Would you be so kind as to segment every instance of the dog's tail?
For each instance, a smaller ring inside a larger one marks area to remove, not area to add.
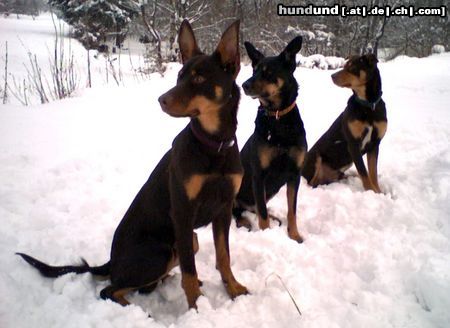
[[[21,253],[15,253],[20,256],[28,263],[39,271],[44,277],[54,278],[65,274],[75,272],[73,273],[79,274],[89,272],[95,275],[108,276],[110,272],[110,261],[100,266],[94,267],[90,267],[86,261],[82,258],[83,264],[76,266],[51,266],[40,261],[28,255]]]

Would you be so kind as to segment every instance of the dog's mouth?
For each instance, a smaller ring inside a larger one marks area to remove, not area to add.
[[[246,95],[251,97],[253,99],[267,100],[271,98],[273,96],[270,93],[266,92],[258,93],[254,93],[246,92]]]
[[[192,118],[196,117],[200,115],[200,111],[198,109],[194,109],[188,112],[184,112],[172,111],[168,109],[164,109],[164,113],[165,112],[171,116],[177,118],[189,117]]]

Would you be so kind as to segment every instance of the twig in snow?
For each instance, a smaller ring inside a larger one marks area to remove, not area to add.
[[[265,281],[266,287],[267,285],[267,281],[271,276],[275,276],[279,279],[282,284],[283,288],[285,289],[294,305],[296,309],[300,316],[302,316],[302,314],[294,298],[287,287],[282,279],[279,275],[275,273],[271,273],[270,275],[266,277]]]
[[[8,43],[6,40],[5,47],[5,74],[4,78],[5,84],[4,82],[3,99],[3,104],[6,104],[8,96],[7,92],[8,86],[8,78],[7,80],[8,74]]]

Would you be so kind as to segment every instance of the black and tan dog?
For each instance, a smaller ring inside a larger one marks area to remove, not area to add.
[[[296,102],[298,91],[298,84],[293,75],[296,68],[295,55],[300,51],[302,43],[302,37],[295,37],[278,56],[266,57],[251,44],[246,41],[245,46],[253,67],[253,76],[242,85],[246,94],[261,101],[255,123],[255,130],[244,146],[241,152],[241,159],[244,169],[244,175],[233,212],[237,220],[238,226],[251,227],[250,223],[242,214],[245,210],[256,211],[260,229],[267,229],[270,225],[266,202],[274,196],[283,185],[287,184],[288,222],[288,237],[302,243],[302,238],[298,231],[296,219],[297,196],[304,157],[307,150],[307,146],[304,127]]]
[[[354,163],[364,186],[365,190],[371,190],[377,193],[381,192],[378,182],[377,171],[377,164],[380,142],[386,133],[387,125],[386,109],[384,101],[381,99],[382,93],[380,72],[377,67],[377,59],[373,54],[359,56],[354,56],[349,59],[342,70],[332,75],[333,82],[338,86],[352,89],[353,94],[349,99],[345,111],[339,116],[328,130],[309,151],[305,160],[303,175],[311,186],[315,187],[321,184],[326,184],[336,181],[345,177],[344,172]],[[368,173],[367,171],[362,156],[367,153]]]
[[[184,20],[179,31],[179,43],[183,66],[178,76],[177,85],[159,98],[162,109],[174,117],[191,117],[190,123],[175,138],[171,149],[165,154],[135,198],[118,227],[113,238],[110,261],[100,267],[89,267],[87,262],[80,266],[52,267],[24,254],[19,254],[45,276],[54,277],[70,272],[82,273],[86,272],[110,276],[111,285],[101,291],[101,297],[125,305],[129,303],[124,297],[128,292],[136,290],[152,290],[158,281],[165,277],[172,268],[179,263],[181,268],[183,286],[189,307],[196,307],[196,300],[201,294],[195,263],[196,240],[193,229],[212,223],[216,255],[216,265],[229,295],[233,298],[247,293],[247,289],[236,280],[230,268],[229,233],[233,202],[241,184],[242,170],[235,135],[237,124],[236,118],[240,94],[235,81],[240,68],[239,41],[239,21],[233,23],[224,33],[213,55],[205,55],[199,50],[190,24]]]

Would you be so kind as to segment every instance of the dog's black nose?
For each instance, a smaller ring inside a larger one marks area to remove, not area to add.
[[[250,83],[251,82],[247,81],[245,82],[244,82],[242,86],[244,90],[245,91],[247,92],[250,88]]]
[[[335,82],[337,77],[337,73],[335,73],[331,75],[332,81]]]
[[[168,106],[169,100],[167,95],[165,94],[161,95],[158,99],[158,100],[163,111],[166,111]]]
[[[167,100],[165,96],[166,95],[163,95],[159,97],[158,100],[161,106],[163,106],[167,105]]]

